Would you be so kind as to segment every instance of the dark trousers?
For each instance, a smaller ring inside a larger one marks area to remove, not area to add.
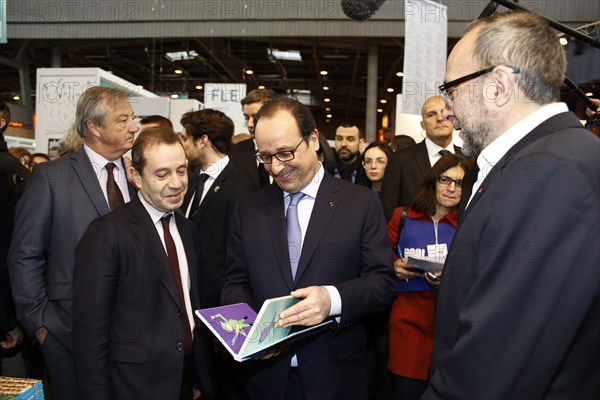
[[[193,388],[191,360],[191,356],[185,356],[184,359],[184,364],[182,377],[180,397],[180,400],[193,400]]]
[[[77,400],[77,389],[76,378],[73,355],[59,342],[48,332],[41,347],[46,365],[50,387],[51,398],[54,400]]]
[[[402,377],[403,376],[393,375],[393,381],[394,385],[393,392],[393,400],[420,400],[428,385],[428,380],[419,380]]]

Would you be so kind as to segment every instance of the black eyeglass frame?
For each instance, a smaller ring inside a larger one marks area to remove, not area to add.
[[[303,138],[293,150],[285,150],[277,152],[274,154],[265,154],[255,153],[255,157],[257,161],[263,164],[272,164],[274,156],[278,161],[283,162],[292,161],[295,157],[295,153],[301,144],[306,140],[308,136]],[[291,158],[282,159],[278,156],[282,153],[290,153]],[[265,157],[269,158],[269,161],[266,160]]]
[[[441,95],[447,103],[452,102],[450,98],[450,89],[455,88],[464,83],[493,71],[493,70],[500,65],[494,65],[476,72],[469,74],[439,86],[438,89]],[[512,66],[508,66],[512,71],[514,73],[519,73],[520,71],[519,67]]]
[[[441,184],[446,186],[450,186],[453,182],[454,183],[456,187],[462,188],[463,180],[461,179],[453,179],[449,177],[444,175],[440,175],[437,179],[437,182]],[[443,182],[443,180],[447,180],[450,182]]]

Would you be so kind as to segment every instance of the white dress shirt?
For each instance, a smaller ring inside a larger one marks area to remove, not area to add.
[[[477,159],[477,163],[479,168],[478,178],[473,186],[471,196],[467,204],[467,208],[483,182],[491,170],[504,155],[518,142],[522,139],[535,128],[543,122],[557,114],[568,111],[568,109],[565,103],[550,103],[538,109],[514,125],[494,140],[484,149],[481,152]]]
[[[452,142],[445,148],[438,145],[432,141],[426,137],[425,142],[431,167],[443,156],[438,151],[446,150],[453,154],[455,154],[454,146]]]
[[[93,150],[84,143],[83,147],[90,161],[108,205],[107,184],[108,175],[106,168],[107,163],[111,162]],[[124,202],[126,203],[130,201],[129,190],[127,180],[127,176],[124,165],[123,159],[121,156],[119,159],[112,161],[115,165],[113,172],[114,178],[122,194]]]
[[[169,221],[169,230],[174,241],[176,247],[183,292],[184,296],[185,308],[190,326],[193,335],[195,324],[193,316],[193,312],[190,295],[190,287],[191,283],[189,273],[189,268],[185,251],[176,223],[175,217],[173,214]],[[138,192],[138,196],[142,204],[147,211],[157,231],[165,250],[165,255],[167,251],[161,219],[164,215],[169,214],[156,209],[143,198],[142,194]]]

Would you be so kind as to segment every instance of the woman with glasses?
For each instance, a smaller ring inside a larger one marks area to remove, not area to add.
[[[358,174],[357,183],[370,188],[377,192],[380,191],[382,182],[386,168],[392,155],[392,151],[387,143],[375,142],[367,146],[367,147],[363,153],[363,158],[362,162],[363,170]]]
[[[436,272],[437,279],[432,279],[421,272],[415,272],[414,267],[406,263],[406,256],[424,256],[435,257],[441,260],[445,259],[457,226],[457,209],[461,196],[462,180],[468,169],[467,162],[463,157],[452,154],[445,154],[433,167],[425,178],[420,191],[407,212],[403,213],[401,207],[396,208],[388,225],[388,233],[396,254],[394,268],[398,280],[396,297],[393,302],[389,323],[390,329],[388,368],[393,373],[394,389],[394,399],[419,399],[427,387],[428,370],[433,346],[434,332],[434,308],[442,272]]]

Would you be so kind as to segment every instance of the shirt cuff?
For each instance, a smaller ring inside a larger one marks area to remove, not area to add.
[[[341,297],[338,290],[335,286],[326,285],[322,287],[328,291],[330,298],[331,306],[329,316],[341,316],[342,306]]]

